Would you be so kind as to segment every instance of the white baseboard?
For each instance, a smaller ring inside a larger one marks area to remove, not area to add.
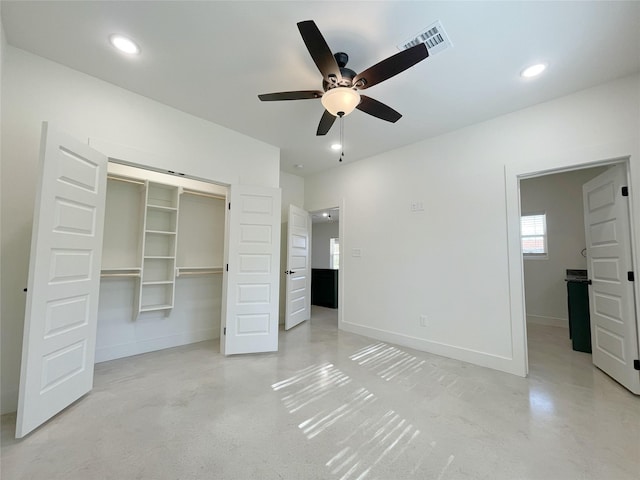
[[[369,337],[378,340],[392,343],[437,355],[454,359],[516,375],[522,376],[520,370],[512,358],[441,343],[379,329],[351,323],[344,321],[340,323],[340,328],[346,331]]]
[[[95,363],[99,363],[107,361],[174,347],[219,338],[219,329],[206,329],[201,331],[185,332],[169,336],[105,347],[100,348],[96,348],[95,359]]]
[[[527,323],[549,326],[559,327],[568,329],[569,327],[568,319],[564,318],[551,317],[549,316],[535,315],[527,314]]]

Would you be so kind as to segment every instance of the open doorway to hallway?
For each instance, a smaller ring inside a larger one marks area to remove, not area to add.
[[[338,276],[340,265],[340,237],[339,233],[340,211],[339,206],[311,212],[313,226],[312,231],[311,265],[312,269],[311,300],[312,305],[326,308],[337,309],[339,305],[338,286]]]

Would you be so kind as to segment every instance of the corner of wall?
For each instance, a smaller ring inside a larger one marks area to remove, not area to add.
[[[6,38],[1,15],[2,4],[0,1],[0,116],[1,118],[3,91],[2,93],[5,53]],[[16,410],[14,404],[17,397],[17,392],[12,391],[7,393],[3,387],[0,399],[0,414],[1,414]],[[2,147],[3,129],[0,128],[0,158],[2,155]],[[2,299],[2,275],[0,274],[0,305],[4,303]],[[2,198],[2,170],[0,167],[0,198]],[[0,240],[2,237],[2,216],[0,211]],[[2,271],[2,264],[1,259],[5,255],[0,255],[0,272]],[[2,314],[0,309],[0,325],[2,325]]]

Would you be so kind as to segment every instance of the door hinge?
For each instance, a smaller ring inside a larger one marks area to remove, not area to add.
[[[632,281],[631,282],[635,281],[634,271],[629,271],[628,274],[628,281]]]
[[[629,194],[628,186],[622,186],[621,188],[622,196],[627,197]]]
[[[228,264],[226,264],[226,271],[228,272],[229,271]]]
[[[634,369],[640,371],[640,360],[638,359],[637,359],[633,361]]]
[[[224,327],[223,331],[223,335],[226,335],[226,327]]]
[[[228,210],[232,209],[231,208],[231,204],[229,201],[228,206]]]

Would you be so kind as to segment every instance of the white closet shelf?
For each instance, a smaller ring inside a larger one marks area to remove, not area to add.
[[[148,209],[150,209],[163,211],[172,212],[177,212],[178,209],[175,207],[171,207],[158,204],[154,204],[150,203],[146,205]]]
[[[176,258],[173,256],[144,256],[144,259],[163,259],[172,260]]]
[[[113,175],[107,175],[107,179],[110,180],[118,181],[128,183],[140,185],[145,185],[144,181],[132,179],[124,177],[121,177]]]
[[[165,235],[176,235],[176,232],[174,231],[155,230],[145,230],[146,233],[156,234]]]
[[[159,281],[143,281],[142,284],[143,286],[152,285],[168,285],[173,284],[173,280],[163,280]]]
[[[159,304],[155,305],[145,305],[140,308],[140,312],[146,312],[164,310],[168,310],[173,308],[173,306],[169,304]]]

